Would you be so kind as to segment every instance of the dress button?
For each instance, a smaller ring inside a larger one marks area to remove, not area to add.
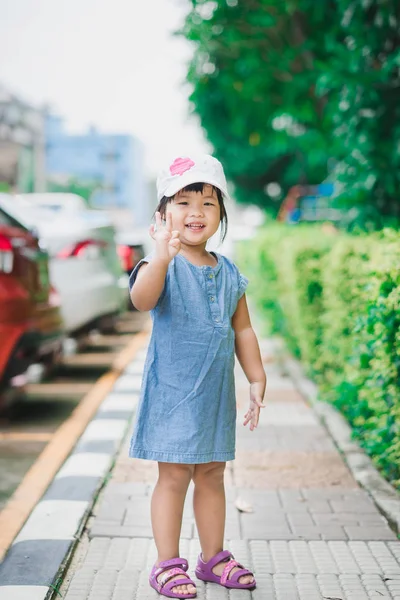
[[[213,279],[213,274],[209,274],[208,278],[209,276],[209,279]]]
[[[211,302],[214,302],[215,301],[215,297],[211,296],[210,299]]]
[[[215,319],[215,322],[219,322],[220,320],[217,316]]]

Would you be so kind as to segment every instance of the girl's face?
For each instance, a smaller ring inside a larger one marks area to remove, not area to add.
[[[190,246],[203,245],[215,234],[219,227],[221,216],[220,206],[216,192],[211,185],[204,185],[203,192],[185,191],[178,192],[173,199],[168,204],[166,210],[171,213],[173,229],[179,231],[181,242]]]

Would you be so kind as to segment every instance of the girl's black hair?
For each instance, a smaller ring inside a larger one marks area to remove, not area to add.
[[[218,199],[220,210],[221,236],[221,242],[223,242],[226,236],[228,227],[228,219],[226,210],[223,199],[222,192],[216,186],[212,186],[216,193]],[[164,196],[160,201],[157,207],[155,212],[160,212],[162,218],[165,218],[167,204],[173,200],[175,196],[170,197]],[[205,183],[195,183],[187,186],[183,188],[180,192],[198,192],[203,193],[205,185],[210,185]]]

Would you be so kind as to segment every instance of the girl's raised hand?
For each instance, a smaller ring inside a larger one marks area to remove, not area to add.
[[[249,408],[247,412],[244,417],[243,425],[245,426],[250,422],[250,430],[253,431],[257,427],[261,408],[265,408],[265,404],[263,404],[263,384],[256,382],[250,385],[250,403]]]
[[[179,232],[175,230],[172,230],[172,214],[167,212],[165,225],[163,224],[160,212],[156,212],[155,217],[156,223],[150,226],[150,234],[156,243],[155,253],[158,258],[169,263],[178,253],[181,248],[181,243],[179,237]]]

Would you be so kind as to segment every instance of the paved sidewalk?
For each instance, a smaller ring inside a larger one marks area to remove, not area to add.
[[[248,386],[240,370],[237,374],[237,392],[239,408],[236,461],[229,463],[226,474],[227,500],[226,547],[232,550],[236,558],[255,570],[258,586],[255,591],[228,591],[216,585],[198,582],[198,599],[203,600],[320,600],[364,600],[379,598],[400,599],[400,543],[365,491],[359,488],[328,435],[288,378],[283,377],[273,354],[273,346],[265,342],[263,346],[263,357],[269,381],[266,407],[258,429],[252,433],[240,424],[248,396]],[[156,463],[127,458],[127,439],[110,478],[95,508],[60,591],[65,600],[152,600],[160,596],[148,586],[148,572],[155,558],[149,515],[150,496],[156,477]],[[181,555],[189,559],[192,575],[199,547],[192,511],[190,489],[185,509],[182,532]],[[132,376],[137,378],[144,361],[143,352],[131,366]],[[237,499],[251,506],[252,512],[238,512]],[[128,375],[121,383],[120,392],[131,394]]]

